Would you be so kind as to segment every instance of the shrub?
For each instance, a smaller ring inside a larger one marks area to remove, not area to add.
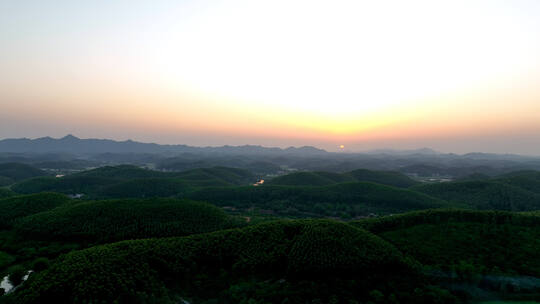
[[[49,268],[50,264],[49,260],[47,258],[41,257],[36,259],[35,259],[33,263],[32,264],[32,269],[36,272],[38,272],[46,269]]]

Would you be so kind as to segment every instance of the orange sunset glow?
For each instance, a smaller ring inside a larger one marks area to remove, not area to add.
[[[331,150],[360,151],[377,148],[415,148],[428,146],[442,151],[462,153],[482,149],[494,152],[540,154],[540,4],[536,1],[331,1],[158,1],[69,1],[1,1],[0,9],[0,137],[20,137],[61,136],[71,133],[84,137],[107,137],[166,143],[212,146],[227,144],[258,144],[268,146],[312,145]]]

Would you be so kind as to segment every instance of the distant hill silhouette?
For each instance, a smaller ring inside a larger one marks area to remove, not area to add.
[[[17,139],[8,139],[0,140],[0,152],[17,153],[57,153],[86,154],[117,153],[171,153],[234,154],[298,154],[307,155],[328,153],[324,150],[309,146],[299,147],[291,147],[284,149],[273,147],[266,147],[255,145],[208,147],[196,147],[184,145],[161,145],[153,143],[143,143],[130,140],[124,141],[117,141],[106,139],[81,139],[72,135],[57,139],[49,137],[34,139],[21,138]]]

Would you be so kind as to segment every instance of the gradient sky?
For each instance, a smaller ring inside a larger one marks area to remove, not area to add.
[[[181,143],[193,145],[260,144],[269,146],[312,145],[336,151],[342,143],[348,152],[379,148],[403,149],[429,147],[442,151],[463,153],[472,151],[503,152],[540,155],[540,1],[457,0],[361,1],[160,1],[0,0],[0,138],[19,137],[63,136],[69,133],[82,137],[125,139],[163,143]]]

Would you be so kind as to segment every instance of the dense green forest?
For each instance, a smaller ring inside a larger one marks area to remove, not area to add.
[[[427,210],[380,218],[353,222],[352,225],[363,228],[374,233],[394,245],[406,256],[412,257],[423,265],[424,273],[436,281],[439,286],[443,286],[453,291],[456,296],[494,298],[505,297],[509,299],[540,299],[540,259],[538,253],[540,249],[540,218],[538,212],[515,213],[498,211],[442,210]]]
[[[119,200],[87,201],[69,204],[43,212],[27,216],[16,221],[14,228],[17,233],[31,239],[56,240],[84,240],[104,242],[149,237],[181,236],[197,233],[201,233],[224,229],[239,225],[240,223],[233,220],[221,209],[209,204],[185,200],[171,199],[162,199],[142,200],[125,199]]]
[[[269,184],[273,185],[292,186],[322,186],[347,182],[369,182],[398,187],[409,187],[420,183],[399,172],[385,171],[375,171],[363,169],[359,169],[345,173],[321,172],[298,172],[280,176],[270,180]]]
[[[536,210],[540,209],[540,172],[516,172],[488,179],[488,178],[442,183],[424,184],[413,187],[410,189],[417,191],[451,202],[461,203],[465,203],[474,209],[519,211]]]
[[[0,163],[0,187],[9,185],[16,182],[34,177],[42,176],[46,175],[46,172],[32,166],[24,164],[18,163]]]
[[[515,172],[509,173],[495,178],[496,181],[521,188],[535,193],[540,194],[540,171],[519,171]]]
[[[540,260],[537,256],[540,249],[540,218],[537,213],[515,213],[499,211],[449,210],[440,209],[436,210],[419,211],[387,217],[351,222],[352,225],[363,228],[376,234],[395,245],[405,253],[412,256],[425,265],[429,265],[443,270],[447,270],[465,265],[472,267],[475,273],[501,273],[527,275],[540,277]]]
[[[67,203],[70,199],[64,195],[55,193],[41,193],[29,195],[16,196],[0,199],[0,208],[2,211],[0,214],[0,228],[8,228],[12,226],[15,221],[23,217],[49,210]]]
[[[493,210],[523,211],[540,209],[540,194],[515,185],[515,178],[509,178],[507,183],[498,180],[464,181],[445,183],[438,183],[416,186],[411,189],[443,200],[460,204],[465,204],[474,209]],[[538,181],[536,186],[540,186],[540,181]]]
[[[8,175],[11,181],[0,192],[0,275],[17,287],[0,298],[0,303],[211,303],[467,303],[491,299],[533,300],[540,299],[540,172],[520,171],[497,176],[473,175],[450,182],[420,182],[393,171],[356,170],[348,172],[297,172],[272,178],[257,187],[251,184],[264,177],[242,169],[219,167],[193,169],[180,172],[153,171],[130,165],[108,166],[57,177],[47,176],[42,172],[11,164],[5,168],[19,168],[25,172]],[[29,269],[33,271],[23,284],[23,278]]]
[[[540,261],[537,254],[540,249],[540,219],[537,215],[502,212],[458,210],[430,210],[400,215],[345,223],[326,220],[299,220],[275,221],[241,228],[177,238],[164,238],[121,242],[73,252],[61,258],[47,270],[35,274],[14,294],[5,298],[19,303],[42,303],[55,299],[56,303],[100,301],[126,303],[151,303],[151,299],[159,299],[160,303],[174,303],[182,299],[195,303],[239,303],[246,300],[255,303],[340,303],[352,299],[358,302],[389,303],[465,303],[471,296],[464,291],[486,290],[490,294],[531,299],[540,295],[540,286],[526,281],[540,275]]]
[[[274,186],[270,185],[257,187],[248,186],[242,187],[210,188],[203,189],[187,194],[191,199],[206,201],[221,206],[233,207],[242,209],[255,208],[263,209],[276,214],[295,216],[331,216],[347,218],[369,215],[371,213],[384,214],[438,207],[450,207],[455,206],[443,201],[414,191],[366,182],[351,182],[318,187],[304,186]]]
[[[184,298],[195,303],[260,303],[292,303],[340,301],[351,298],[366,299],[381,297],[407,302],[411,297],[404,291],[408,288],[426,289],[415,266],[406,260],[392,245],[365,231],[343,223],[320,220],[280,221],[243,228],[181,238],[128,241],[71,253],[63,257],[49,269],[32,277],[12,298],[18,303],[41,303],[51,301],[62,303],[98,301],[126,303],[143,303],[157,297],[163,303],[172,303]]]
[[[220,167],[195,169],[182,172],[164,172],[144,169],[129,165],[112,167],[108,166],[69,175],[61,178],[49,177],[43,177],[26,180],[11,186],[13,191],[23,194],[36,193],[46,191],[59,192],[69,194],[76,194],[80,193],[92,198],[153,197],[168,197],[182,194],[188,188],[193,187],[242,185],[255,182],[257,178],[247,170]]]
[[[241,169],[219,167],[195,169],[181,172],[163,172],[144,169],[134,166],[123,165],[112,167],[103,167],[66,176],[61,178],[49,177],[32,178],[16,183],[10,187],[11,191],[23,194],[51,191],[73,195],[82,193],[84,199],[142,198],[163,197],[188,198],[204,201],[239,211],[256,210],[281,216],[304,217],[337,217],[346,219],[373,214],[389,214],[438,207],[454,207],[487,210],[528,211],[540,209],[540,179],[537,172],[517,172],[492,178],[461,179],[454,182],[434,183],[420,183],[400,173],[383,171],[357,170],[345,173],[317,172],[297,172],[267,180],[264,185],[257,187],[250,186],[259,178],[248,171]],[[11,194],[10,190],[6,189],[0,193],[3,197]]]
[[[7,188],[0,188],[0,199],[8,197],[15,195],[15,193],[9,189]]]

